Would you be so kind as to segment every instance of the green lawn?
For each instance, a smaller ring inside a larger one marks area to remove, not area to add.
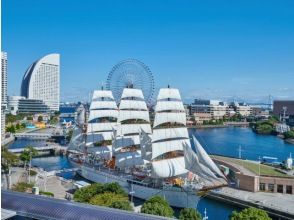
[[[213,157],[221,159],[225,161],[226,161],[240,165],[252,172],[258,175],[259,175],[259,164],[250,161],[242,160],[231,158],[217,156],[213,156]],[[286,177],[290,177],[290,176],[280,172],[276,170],[272,167],[265,165],[261,164],[260,167],[260,174],[265,176],[269,176]]]

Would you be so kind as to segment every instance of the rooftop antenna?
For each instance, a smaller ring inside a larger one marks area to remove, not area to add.
[[[284,125],[286,123],[286,119],[285,121],[286,118],[286,115],[287,107],[285,106],[283,106],[283,116],[282,121]]]

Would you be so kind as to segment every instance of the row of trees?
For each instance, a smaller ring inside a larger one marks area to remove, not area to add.
[[[16,125],[12,124],[10,124],[10,125],[6,127],[6,132],[14,133],[18,130],[23,129],[27,126],[26,125],[25,123],[20,123],[22,124],[17,123]]]
[[[261,134],[272,134],[274,130],[274,125],[279,121],[277,117],[273,116],[272,116],[267,119],[269,120],[263,121],[258,121],[253,125],[253,129],[256,133]]]
[[[77,202],[88,203],[94,205],[104,206],[114,208],[125,210],[132,211],[133,209],[129,201],[126,193],[118,183],[110,183],[104,184],[96,183],[91,185],[77,190],[74,194],[74,200]],[[146,200],[142,206],[141,211],[142,213],[161,216],[166,217],[174,217],[174,211],[166,200],[159,196],[154,196],[147,200]],[[243,209],[240,213],[235,211],[230,215],[230,220],[246,220],[250,219],[259,220],[272,220],[268,216],[266,212],[262,210],[254,208]],[[181,220],[201,220],[202,218],[201,214],[195,209],[191,208],[185,208],[181,210],[178,218]]]

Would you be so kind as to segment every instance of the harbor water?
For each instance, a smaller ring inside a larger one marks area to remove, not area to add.
[[[216,154],[234,157],[238,157],[239,153],[238,151],[240,144],[242,151],[242,158],[254,160],[258,160],[258,157],[266,156],[277,157],[279,161],[283,161],[289,156],[290,152],[294,152],[294,145],[286,143],[281,139],[275,136],[257,135],[250,128],[229,127],[225,128],[194,129],[189,129],[190,135],[195,135],[203,145],[206,150],[209,154]],[[203,216],[205,208],[210,219],[226,220],[233,210],[239,210],[239,208],[228,204],[226,204],[209,199],[203,197],[196,207]],[[54,170],[58,170],[72,167],[71,165],[65,156],[47,156],[43,157],[33,158],[32,163],[33,166],[41,167],[47,171]],[[28,145],[35,146],[46,143],[42,141],[37,141],[20,139],[9,145],[9,148],[23,147]],[[69,179],[74,177],[74,173],[67,173],[62,176]]]

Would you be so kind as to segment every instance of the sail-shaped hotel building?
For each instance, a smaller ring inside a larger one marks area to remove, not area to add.
[[[60,91],[60,54],[49,54],[34,62],[26,71],[22,81],[21,88],[21,95],[29,99],[41,100],[48,106],[51,111],[59,111]]]

